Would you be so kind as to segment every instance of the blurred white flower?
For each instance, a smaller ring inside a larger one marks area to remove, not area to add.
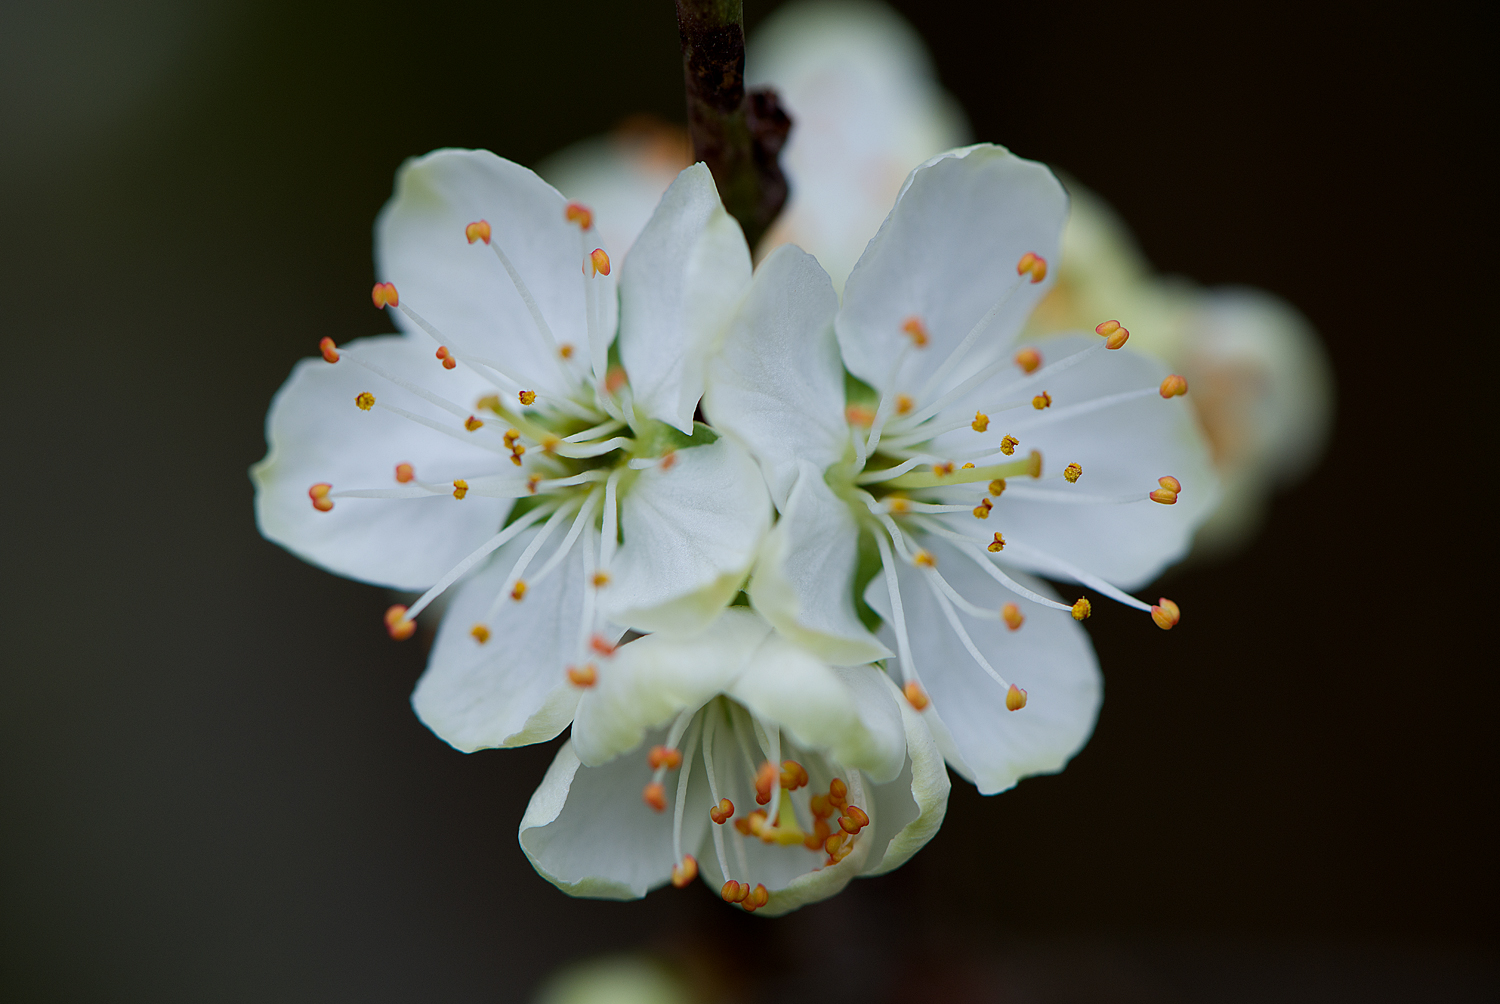
[[[894,870],[928,841],[941,824],[950,787],[940,753],[920,716],[875,665],[833,668],[779,634],[762,617],[742,607],[730,607],[705,631],[686,637],[661,632],[626,644],[600,662],[597,683],[583,694],[571,732],[527,809],[518,833],[522,847],[539,873],[569,894],[612,899],[637,898],[668,882],[683,887],[701,875],[727,901],[774,916],[835,894],[855,877]]]
[[[762,465],[779,513],[748,586],[751,602],[781,632],[836,665],[889,656],[891,645],[911,702],[923,709],[951,766],[987,793],[1007,789],[1025,775],[1060,769],[1089,736],[1100,698],[1097,664],[1078,621],[1088,615],[1088,600],[1063,604],[1026,572],[1074,582],[1146,612],[1164,629],[1177,623],[1176,605],[1143,603],[1123,591],[1147,583],[1186,552],[1194,529],[1212,509],[1218,492],[1204,445],[1181,396],[1186,386],[1152,359],[1121,348],[1129,334],[1119,329],[1048,342],[1046,360],[1035,348],[1016,351],[1015,338],[1044,292],[1067,212],[1067,195],[1048,169],[987,144],[946,153],[915,170],[848,280],[841,303],[819,262],[793,245],[777,249],[762,263],[711,367],[702,407],[714,428],[745,443]],[[862,623],[854,601],[868,577],[864,596],[885,623],[879,640]],[[845,369],[859,382],[847,395]]]
[[[626,629],[702,628],[732,599],[743,582],[771,513],[762,478],[745,450],[692,422],[709,348],[732,317],[751,275],[749,251],[702,164],[682,172],[647,224],[618,283],[586,207],[571,203],[530,171],[486,152],[443,150],[405,164],[377,227],[377,305],[387,305],[406,334],[323,344],[324,359],[300,362],[274,400],[267,422],[268,456],[253,469],[259,527],[267,537],[335,573],[424,595],[410,608],[392,607],[385,619],[393,637],[408,637],[421,608],[460,581],[413,701],[419,716],[440,736],[460,749],[518,745],[552,738],[564,728],[595,673],[592,660]],[[631,384],[608,361],[616,329]]]
[[[593,958],[567,965],[549,977],[535,999],[535,1004],[691,1004],[699,998],[692,993],[689,981],[645,956],[621,954]]]

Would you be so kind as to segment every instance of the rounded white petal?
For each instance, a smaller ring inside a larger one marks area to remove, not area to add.
[[[858,561],[859,527],[847,503],[836,496],[823,478],[821,470],[803,460],[801,474],[780,518],[765,537],[748,592],[755,609],[783,634],[832,664],[843,665],[866,663],[891,655],[865,627],[855,612],[853,590]]]
[[[532,582],[519,603],[504,594],[497,614],[487,622],[492,636],[482,645],[470,633],[474,625],[482,621],[501,592],[515,563],[540,529],[532,527],[503,546],[458,589],[443,620],[426,669],[413,694],[412,703],[419,718],[441,738],[462,751],[524,745],[556,737],[571,721],[580,693],[567,681],[566,666],[582,661],[585,630],[581,617],[585,585],[582,551],[577,547],[543,580]],[[533,561],[532,570],[543,562]]]
[[[1028,692],[1027,706],[1014,713],[1006,709],[1006,691],[977,664],[950,625],[919,569],[904,563],[898,570],[901,597],[918,675],[932,703],[924,714],[950,765],[987,795],[1006,790],[1026,776],[1060,771],[1091,735],[1102,699],[1102,678],[1087,634],[1068,612],[1042,607],[1009,593],[970,560],[942,542],[927,537],[921,543],[937,557],[937,568],[959,593],[978,606],[997,610],[1004,602],[1018,602],[1026,619],[1019,631],[1010,631],[1002,621],[959,617],[976,646],[1006,680]],[[867,601],[890,623],[891,607],[882,577],[875,579],[865,593]],[[1010,575],[1042,596],[1056,596],[1048,586],[1018,572]],[[894,631],[887,625],[881,637],[894,648]]]
[[[899,391],[912,392],[937,370],[983,316],[1006,297],[957,376],[972,372],[1007,345],[1050,285],[1019,278],[1016,265],[1029,252],[1055,263],[1067,209],[1067,197],[1060,183],[1044,165],[1015,156],[1000,146],[982,144],[946,153],[917,168],[848,280],[836,328],[845,364],[854,375],[880,390],[890,385],[895,367],[913,340],[902,329],[909,317],[921,320],[931,341],[904,356]]]
[[[751,457],[733,441],[723,437],[712,444],[675,451],[671,464],[660,463],[641,471],[620,500],[620,520],[623,542],[608,571],[612,579],[600,596],[611,621],[643,631],[689,631],[702,628],[732,599],[743,583],[770,522],[771,508],[760,473]]]
[[[537,385],[526,389],[566,392],[587,375],[590,341],[585,281],[603,284],[607,292],[598,298],[602,315],[596,327],[606,342],[614,329],[615,300],[611,278],[583,276],[584,257],[597,246],[598,234],[584,233],[565,219],[566,199],[531,170],[485,151],[447,149],[405,162],[398,173],[395,193],[376,221],[377,269],[380,279],[396,284],[401,301],[431,323],[455,351],[503,362],[509,375]],[[492,244],[503,251],[517,271],[551,333],[551,342],[538,328],[518,288],[488,245],[466,241],[465,226],[480,219],[490,223]],[[394,309],[396,323],[419,335],[420,329]],[[566,363],[557,350],[565,344],[579,348]]]
[[[584,767],[568,742],[561,749],[530,802],[519,828],[519,841],[530,862],[544,878],[572,896],[608,899],[634,899],[667,882],[675,863],[672,838],[676,784],[666,783],[667,811],[657,813],[642,801],[642,791],[652,775],[645,756],[621,756],[599,767]],[[683,851],[699,848],[708,822],[706,807],[712,804],[701,769],[690,778],[687,805],[705,808],[684,813]],[[665,735],[657,732],[649,741],[660,742]]]
[[[813,257],[792,246],[773,251],[757,270],[752,285],[710,365],[703,410],[715,427],[746,443],[759,461],[778,507],[783,506],[798,476],[798,461],[807,461],[821,470],[842,459],[852,446],[844,410],[844,374],[831,324],[839,305],[827,275]]]
[[[951,786],[942,754],[922,715],[895,690],[894,683],[882,673],[882,682],[892,693],[900,709],[906,736],[906,760],[899,775],[893,781],[873,785],[872,799],[879,805],[879,813],[868,836],[874,848],[863,875],[877,875],[893,870],[903,864],[936,834],[944,818]]]
[[[620,357],[630,381],[636,407],[646,415],[690,434],[695,407],[702,394],[708,356],[719,340],[752,278],[750,255],[738,223],[724,210],[708,168],[700,162],[684,170],[668,189],[623,266],[620,289]]]
[[[347,358],[331,365],[318,358],[300,361],[273,400],[266,422],[267,456],[250,471],[256,487],[256,519],[263,535],[303,558],[339,574],[392,588],[419,590],[428,587],[498,530],[512,502],[472,494],[461,501],[446,493],[415,498],[336,498],[331,512],[315,510],[307,492],[316,483],[331,483],[334,489],[400,489],[394,473],[398,463],[412,463],[421,481],[446,484],[455,479],[503,472],[502,457],[378,408],[363,412],[354,401],[362,391],[463,433],[462,422],[409,392],[393,386]],[[342,348],[458,403],[470,403],[490,388],[464,369],[446,371],[422,343],[398,335],[355,340]]]

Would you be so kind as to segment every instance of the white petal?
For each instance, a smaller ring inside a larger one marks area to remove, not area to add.
[[[731,600],[743,582],[770,521],[771,507],[755,461],[739,446],[725,438],[709,445],[678,450],[671,465],[659,464],[641,471],[620,503],[623,543],[610,568],[611,582],[600,594],[609,618],[616,623],[644,631],[689,631],[702,628]]]
[[[531,800],[519,828],[519,841],[529,860],[542,876],[570,895],[606,899],[636,899],[669,880],[674,860],[672,833],[677,786],[666,783],[667,810],[658,814],[642,801],[642,791],[652,775],[644,754],[619,757],[600,767],[583,767],[569,742],[563,746]],[[684,814],[683,851],[699,847],[709,820],[705,809]],[[690,778],[687,805],[706,807],[712,804],[701,769]],[[648,738],[655,743],[665,737],[659,732]]]
[[[963,377],[1004,349],[1050,285],[1019,282],[1015,265],[1029,251],[1054,263],[1067,211],[1067,195],[1049,169],[994,145],[977,145],[942,155],[915,169],[890,214],[849,277],[836,327],[846,366],[854,375],[879,389],[889,386],[897,359],[911,342],[902,325],[912,316],[924,323],[931,342],[908,355],[895,390],[912,393],[937,370],[981,318],[1011,290],[957,376]]]
[[[520,603],[505,595],[496,617],[488,622],[492,637],[482,645],[469,632],[488,613],[517,560],[540,529],[528,529],[505,545],[457,591],[442,623],[426,669],[411,699],[419,718],[440,737],[462,751],[517,746],[552,739],[568,725],[578,701],[578,690],[567,683],[566,666],[582,661],[582,645],[587,636],[581,618],[585,585],[582,552],[577,546],[545,579],[530,584]],[[538,569],[543,560],[534,560],[530,568]]]
[[[848,504],[835,495],[817,468],[804,460],[801,474],[780,518],[767,535],[748,587],[751,600],[756,609],[784,635],[836,666],[866,663],[891,655],[863,625],[855,612],[853,591],[858,559],[859,528]]]
[[[849,429],[844,412],[844,375],[831,323],[839,305],[827,275],[812,256],[790,246],[779,248],[762,263],[720,349],[711,362],[703,409],[713,425],[746,443],[760,462],[778,507],[783,506],[798,475],[798,460],[806,460],[821,470],[842,459],[850,449]]]
[[[620,293],[620,356],[629,378],[637,409],[690,434],[694,410],[702,394],[707,356],[720,338],[751,278],[750,255],[739,226],[724,210],[707,167],[701,163],[685,169],[663,196],[660,204],[636,242],[622,270]]]
[[[261,533],[306,560],[346,576],[399,589],[422,590],[433,583],[498,530],[512,502],[472,495],[460,501],[445,493],[422,498],[337,498],[330,512],[315,511],[307,492],[313,484],[330,483],[334,489],[396,489],[395,466],[411,462],[420,480],[439,483],[503,471],[504,458],[380,409],[361,411],[353,401],[361,391],[462,432],[462,422],[346,359],[331,365],[318,358],[300,361],[273,401],[266,422],[267,456],[250,471],[256,486],[256,514]],[[445,371],[424,344],[397,335],[355,340],[341,348],[463,405],[490,391],[490,387],[463,369]]]
[[[887,783],[874,785],[873,800],[878,803],[879,812],[867,837],[875,848],[863,875],[883,874],[898,867],[924,846],[938,831],[944,818],[951,786],[940,750],[921,714],[895,690],[894,683],[882,674],[884,684],[892,693],[900,709],[906,736],[907,759],[898,777]]]
[[[538,328],[518,289],[490,248],[479,241],[470,246],[465,235],[466,224],[484,219],[492,226],[492,243],[505,252],[531,294],[556,344],[582,348],[590,344],[583,276],[584,257],[594,249],[596,234],[583,234],[565,219],[566,199],[532,171],[486,151],[440,150],[406,162],[398,173],[394,197],[383,210],[376,224],[378,274],[396,285],[401,300],[437,328],[454,349],[505,362],[508,373],[538,385],[529,389],[569,390],[586,375],[588,353],[578,350],[567,364]],[[613,330],[614,295],[600,297],[605,313],[600,329],[606,334]],[[402,315],[392,310],[398,324],[415,333],[421,332]],[[588,279],[609,286],[610,278]]]
[[[747,85],[773,85],[796,123],[780,156],[792,189],[788,202],[757,252],[763,254],[780,243],[792,242],[816,255],[840,290],[858,258],[884,218],[911,169],[936,154],[966,142],[968,130],[958,104],[939,87],[919,35],[893,11],[881,5],[792,4],[780,8],[757,29],[749,41],[746,62]]]
[[[921,543],[937,557],[937,568],[959,593],[980,607],[997,610],[1004,602],[1018,601],[1027,620],[1013,633],[1000,621],[960,617],[973,642],[1002,676],[1029,693],[1027,706],[1013,713],[1005,708],[1005,691],[976,664],[950,625],[918,569],[904,562],[898,570],[902,601],[918,672],[932,704],[925,714],[951,766],[987,795],[1005,790],[1026,776],[1060,771],[1091,735],[1102,697],[1102,679],[1087,634],[1068,612],[1041,607],[1008,593],[976,565],[944,543],[928,538]],[[867,590],[866,599],[889,623],[891,608],[882,578],[875,579]],[[1014,572],[1011,576],[1044,597],[1056,595],[1045,584]],[[894,647],[894,634],[889,627],[882,631],[882,639]]]
[[[770,632],[770,626],[744,607],[725,610],[708,630],[687,638],[655,633],[622,646],[612,657],[598,661],[598,683],[587,691],[580,703],[571,735],[574,746],[582,762],[595,766],[641,744],[647,731],[665,725],[681,711],[698,707],[729,687]]]

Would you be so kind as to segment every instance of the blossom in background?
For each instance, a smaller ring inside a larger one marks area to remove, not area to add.
[[[377,226],[377,300],[406,333],[323,346],[323,358],[300,362],[274,400],[267,422],[268,456],[253,469],[259,526],[267,537],[335,573],[403,590],[427,590],[410,608],[392,607],[385,619],[393,637],[409,637],[421,608],[459,582],[413,702],[433,731],[460,749],[516,745],[550,739],[566,727],[598,657],[625,630],[689,629],[708,624],[739,590],[771,516],[766,492],[754,462],[740,447],[691,422],[703,376],[705,348],[731,318],[751,274],[749,252],[702,165],[683,171],[648,222],[618,283],[587,208],[570,203],[532,172],[486,152],[442,150],[406,164]],[[635,378],[628,386],[608,362],[615,345]]]
[[[684,886],[700,875],[729,902],[774,916],[834,894],[855,877],[894,870],[928,841],[941,824],[950,788],[942,758],[923,720],[881,669],[871,665],[833,668],[777,632],[762,617],[742,607],[731,607],[705,631],[687,637],[660,632],[622,646],[601,665],[598,683],[584,694],[570,735],[533,797],[520,827],[520,844],[540,874],[570,894],[613,899],[635,898],[666,882]]]
[[[1080,625],[1090,601],[1061,602],[1027,573],[1073,582],[1149,613],[1165,629],[1178,621],[1174,603],[1145,604],[1123,591],[1147,583],[1186,552],[1194,529],[1216,502],[1216,482],[1176,376],[1124,346],[1130,334],[1111,321],[1096,334],[1052,341],[1044,354],[1014,340],[1047,288],[1047,262],[1055,256],[1067,210],[1067,195],[1048,169],[989,144],[944,153],[916,170],[849,279],[841,301],[815,258],[789,245],[764,260],[710,370],[703,410],[714,427],[746,444],[761,463],[780,515],[763,546],[749,586],[750,601],[781,632],[832,663],[857,663],[890,655],[912,703],[922,708],[952,767],[987,793],[1003,790],[1029,774],[1060,769],[1090,734],[1101,696],[1097,665]],[[883,622],[879,639],[862,622],[855,601],[860,590]],[[859,382],[847,395],[845,369]]]

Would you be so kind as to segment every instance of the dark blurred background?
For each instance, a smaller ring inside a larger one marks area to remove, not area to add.
[[[1487,455],[1463,444],[1477,417],[1493,278],[1493,160],[1481,176],[1496,80],[1475,5],[992,3],[904,3],[978,135],[1067,170],[1117,206],[1159,269],[1271,289],[1305,310],[1327,341],[1339,383],[1338,425],[1324,465],[1279,501],[1252,546],[1229,561],[1172,572],[1167,590],[1191,615],[1166,639],[1143,618],[1103,603],[1091,623],[1109,691],[1096,736],[1066,772],[987,800],[958,782],[942,833],[906,868],[779,922],[742,916],[702,889],[658,892],[637,905],[572,901],[537,878],[515,844],[515,827],[554,746],[462,756],[426,732],[406,704],[426,653],[384,637],[384,594],[309,567],[256,535],[246,468],[262,456],[264,409],[293,364],[327,334],[339,341],[387,329],[369,303],[372,223],[402,159],[444,145],[487,147],[526,164],[638,111],[683,120],[676,28],[669,0],[556,4],[6,0],[0,7],[0,273],[4,278],[5,555],[0,730],[2,996],[13,1001],[517,1001],[560,964],[607,950],[642,949],[743,990],[741,1000],[1487,1000],[1496,997],[1493,613],[1475,577],[1494,524],[1461,497]],[[774,5],[750,0],[751,26]]]

